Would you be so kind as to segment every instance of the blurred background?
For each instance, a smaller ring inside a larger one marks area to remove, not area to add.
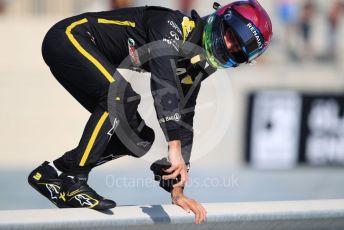
[[[218,72],[203,83],[196,110],[195,125],[195,138],[191,164],[190,181],[185,193],[201,202],[230,202],[344,198],[344,85],[343,0],[260,0],[261,4],[268,10],[273,22],[274,37],[270,48],[255,64]],[[196,9],[201,16],[213,12],[211,1],[197,0],[55,0],[0,0],[0,103],[1,107],[0,120],[0,209],[21,209],[54,208],[51,204],[31,188],[26,181],[30,171],[45,160],[51,161],[76,146],[89,115],[56,81],[41,57],[41,43],[45,34],[52,25],[63,18],[87,11],[100,11],[132,6],[157,5],[178,9],[189,15],[191,9]],[[165,193],[153,180],[153,176],[149,169],[151,163],[167,154],[163,136],[155,116],[149,89],[149,75],[122,71],[130,79],[135,90],[144,96],[139,109],[147,123],[156,131],[157,139],[151,151],[143,159],[122,158],[95,169],[90,176],[90,183],[100,194],[113,199],[120,205],[161,204],[170,203],[169,194]],[[217,1],[224,5],[228,1]]]

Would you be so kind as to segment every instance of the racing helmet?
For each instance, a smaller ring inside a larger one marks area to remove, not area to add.
[[[223,68],[236,67],[243,63],[250,63],[262,54],[266,50],[270,43],[272,35],[272,24],[269,16],[262,6],[259,4],[257,0],[247,0],[245,1],[237,1],[222,7],[217,3],[214,3],[215,12],[206,18],[206,24],[204,29],[202,43],[205,50],[205,55],[208,62],[213,68]],[[230,43],[231,47],[228,47],[228,43]]]

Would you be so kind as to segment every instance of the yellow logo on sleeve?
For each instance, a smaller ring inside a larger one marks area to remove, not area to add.
[[[195,22],[191,20],[187,17],[185,16],[183,19],[182,25],[183,31],[184,41],[186,41],[186,40],[189,35],[193,30],[195,27]]]

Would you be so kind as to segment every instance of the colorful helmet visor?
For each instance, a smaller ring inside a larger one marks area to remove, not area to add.
[[[209,64],[216,68],[224,68],[235,67],[240,64],[250,62],[259,56],[264,50],[264,38],[259,29],[251,22],[242,16],[232,8],[229,8],[222,13],[216,12],[208,17],[203,36],[203,46],[206,51],[206,57]],[[227,49],[225,38],[227,29],[231,30],[239,44],[241,49],[238,51]]]

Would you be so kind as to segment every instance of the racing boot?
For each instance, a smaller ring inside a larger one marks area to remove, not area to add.
[[[58,197],[58,201],[57,204],[62,207],[79,208],[88,208],[98,210],[107,210],[115,207],[116,203],[113,201],[105,198],[97,194],[87,183],[87,179],[88,179],[86,175],[79,175],[75,176],[65,176],[62,183]]]
[[[28,183],[36,190],[41,194],[51,201],[54,204],[61,208],[64,207],[57,204],[58,198],[59,193],[62,182],[62,176],[59,177],[57,172],[53,167],[49,165],[49,162],[45,161],[44,163],[39,166],[30,173],[28,177]]]

